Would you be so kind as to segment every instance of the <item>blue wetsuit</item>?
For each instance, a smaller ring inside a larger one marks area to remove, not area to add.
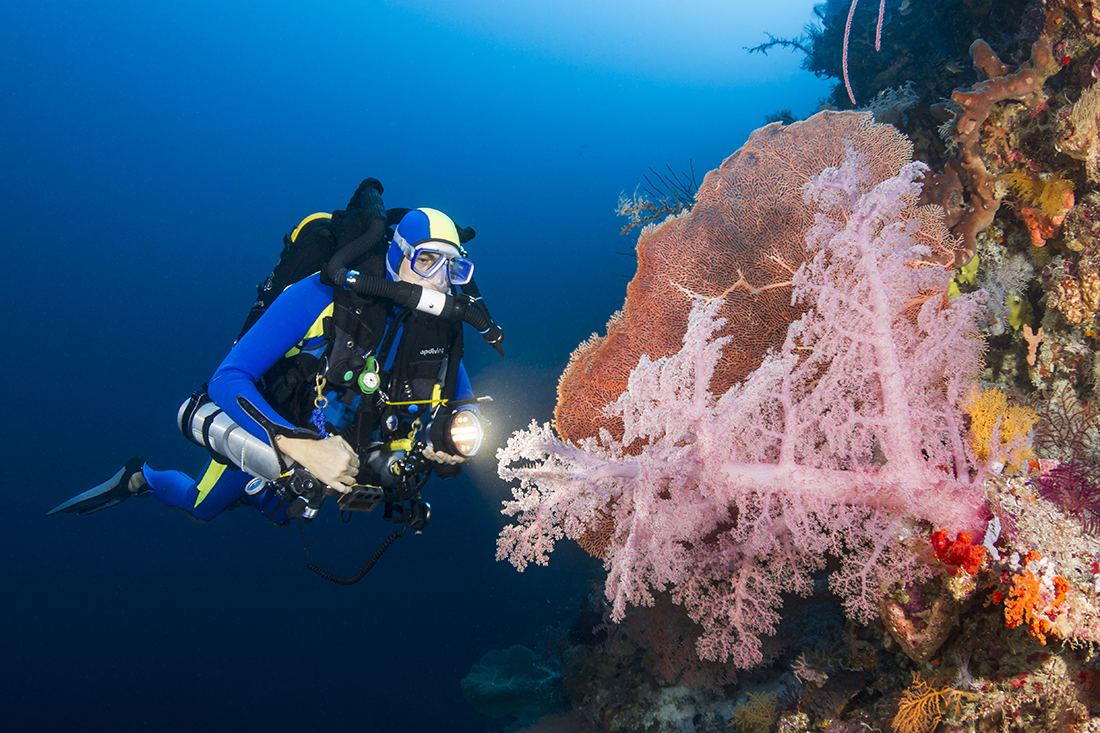
[[[262,396],[257,387],[260,378],[278,361],[293,351],[320,355],[326,346],[320,327],[322,318],[333,309],[333,288],[321,283],[318,274],[290,286],[278,296],[265,313],[237,343],[216,370],[209,383],[208,394],[214,402],[247,431],[268,443],[267,433],[241,409],[235,399],[242,395],[277,424],[292,427]],[[197,481],[177,470],[157,471],[145,464],[143,474],[155,497],[163,503],[183,510],[199,521],[207,521],[243,500],[255,507],[279,525],[289,522],[272,491],[249,497],[244,488],[253,477],[244,471],[234,470],[216,461],[210,461]],[[346,427],[354,416],[354,409],[330,394],[325,419],[337,432]],[[458,399],[473,397],[472,389],[464,367],[460,365],[454,393]],[[382,367],[385,372],[390,369],[400,335],[399,330],[387,364]]]

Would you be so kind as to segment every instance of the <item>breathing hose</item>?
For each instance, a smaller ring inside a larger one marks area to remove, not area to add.
[[[346,287],[363,296],[380,297],[389,299],[401,306],[433,314],[448,320],[462,320],[481,332],[493,329],[495,325],[487,313],[476,305],[474,299],[468,296],[452,296],[402,281],[394,281],[377,277],[365,276],[353,270],[348,273],[344,282]]]
[[[383,186],[377,179],[367,178],[359,188],[362,194],[364,215],[368,217],[368,224],[365,231],[346,245],[340,248],[330,259],[326,269],[327,274],[333,283],[343,284],[348,276],[348,266],[372,250],[381,240],[385,233],[387,225],[387,214],[381,198]]]

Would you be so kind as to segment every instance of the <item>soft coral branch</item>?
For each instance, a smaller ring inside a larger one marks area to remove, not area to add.
[[[961,435],[957,399],[979,370],[982,345],[975,328],[976,300],[925,298],[915,321],[904,312],[920,292],[946,291],[951,273],[940,266],[915,266],[932,252],[914,204],[924,167],[916,162],[872,190],[866,181],[864,160],[852,152],[840,169],[828,169],[806,187],[806,197],[821,209],[807,240],[812,257],[794,277],[794,297],[810,308],[788,331],[786,342],[741,384],[716,397],[707,388],[726,341],[714,338],[720,301],[698,300],[677,355],[652,361],[644,356],[631,374],[627,390],[608,411],[622,416],[625,429],[622,442],[607,435],[572,446],[556,440],[548,426],[517,433],[499,454],[501,477],[520,481],[504,511],[519,521],[502,532],[497,554],[522,569],[530,562],[545,563],[556,539],[579,538],[610,515],[615,526],[604,556],[613,618],[621,621],[629,604],[653,604],[653,592],[667,590],[705,630],[696,647],[702,657],[751,666],[762,660],[759,635],[773,633],[783,592],[808,593],[829,552],[844,561],[831,582],[853,617],[869,621],[884,585],[912,579],[927,571],[898,540],[913,535],[904,520],[913,517],[958,530],[975,529],[982,511],[981,470]],[[636,456],[623,452],[631,444],[644,446]]]

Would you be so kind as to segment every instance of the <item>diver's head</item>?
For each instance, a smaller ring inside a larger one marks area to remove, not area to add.
[[[431,208],[419,208],[410,211],[402,218],[396,229],[386,257],[386,265],[389,278],[423,286],[441,292],[447,292],[452,284],[460,285],[470,282],[474,266],[465,256],[455,224],[444,214]]]

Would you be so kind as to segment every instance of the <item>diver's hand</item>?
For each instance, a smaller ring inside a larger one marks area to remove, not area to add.
[[[435,451],[431,446],[425,446],[423,453],[424,457],[436,462],[451,465],[455,465],[463,463],[469,460],[468,457],[450,454],[439,451]]]
[[[359,457],[347,442],[340,435],[319,440],[287,438],[282,435],[275,438],[278,450],[301,466],[316,478],[330,487],[342,493],[347,493],[355,482],[360,463]]]

